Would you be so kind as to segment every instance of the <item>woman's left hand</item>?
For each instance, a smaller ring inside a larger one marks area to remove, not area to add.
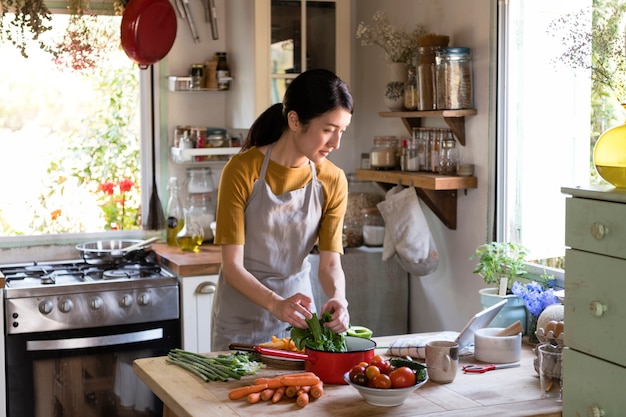
[[[347,307],[348,304],[346,299],[330,298],[322,307],[321,312],[322,314],[328,311],[331,313],[332,320],[323,324],[324,326],[329,328],[336,333],[344,333],[349,327],[350,319]]]

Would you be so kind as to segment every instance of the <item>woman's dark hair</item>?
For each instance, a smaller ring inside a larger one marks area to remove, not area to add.
[[[267,145],[276,142],[288,125],[287,115],[291,110],[297,113],[300,123],[306,126],[311,120],[329,111],[341,107],[353,114],[353,100],[347,85],[331,71],[323,69],[314,69],[302,73],[292,81],[288,86],[283,99],[283,103],[274,104],[262,113],[251,126],[242,150],[257,146]]]

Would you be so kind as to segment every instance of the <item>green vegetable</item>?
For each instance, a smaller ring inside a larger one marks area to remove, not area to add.
[[[416,379],[418,383],[426,379],[427,375],[426,366],[418,362],[414,361],[410,359],[402,358],[393,358],[389,360],[391,364],[395,368],[399,368],[403,366],[408,367],[414,371],[416,375]]]
[[[252,360],[252,356],[245,352],[237,352],[230,354],[220,354],[215,357],[209,357],[180,349],[171,349],[165,362],[178,366],[191,372],[198,376],[206,382],[211,381],[226,381],[229,379],[235,379],[239,380],[242,376],[256,374],[263,365],[259,362]]]
[[[323,324],[332,320],[331,312],[325,312],[320,319],[315,312],[310,319],[305,319],[309,327],[307,329],[303,329],[290,326],[291,334],[291,338],[298,349],[303,349],[306,347],[316,350],[330,352],[346,352],[347,348],[344,335],[336,333],[331,329],[323,326]]]

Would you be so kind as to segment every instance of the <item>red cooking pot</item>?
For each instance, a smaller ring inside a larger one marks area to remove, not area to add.
[[[131,60],[137,63],[142,70],[164,58],[170,50],[176,38],[177,24],[177,19],[175,11],[169,0],[130,0],[123,13],[121,25],[121,39],[122,47]]]
[[[304,360],[305,370],[315,373],[324,383],[333,384],[346,384],[343,375],[355,365],[363,361],[369,363],[373,359],[376,344],[373,340],[358,337],[346,336],[347,352],[329,352],[317,350],[309,348],[305,348],[305,353],[301,353],[249,345],[238,344],[234,343],[229,346],[231,350],[253,350],[263,355],[283,358]]]

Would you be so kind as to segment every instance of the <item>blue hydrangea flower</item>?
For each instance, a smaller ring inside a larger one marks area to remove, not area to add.
[[[525,306],[530,314],[535,317],[538,317],[544,309],[548,306],[559,302],[552,288],[545,289],[543,285],[535,281],[532,281],[526,284],[522,284],[516,281],[511,288],[513,294],[523,299]]]

